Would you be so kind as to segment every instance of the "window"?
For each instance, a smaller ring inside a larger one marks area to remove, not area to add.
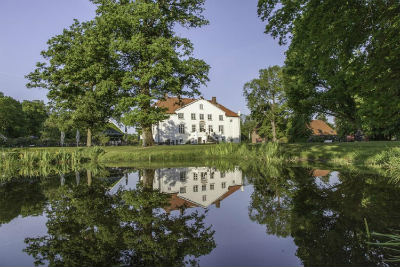
[[[212,121],[212,114],[208,114],[208,120],[211,121]]]
[[[203,110],[204,106],[203,108],[203,104],[200,104],[200,110]]]
[[[200,120],[204,120],[204,114],[200,114],[199,117],[200,115]]]
[[[214,126],[210,125],[208,126],[208,130],[210,133],[213,132],[213,127]]]
[[[192,120],[196,120],[196,114],[195,113],[191,113],[191,118]]]
[[[184,124],[180,124],[179,127],[179,133],[181,134],[185,134],[185,125]]]
[[[192,125],[192,133],[196,132],[196,125]]]
[[[219,132],[220,134],[224,134],[224,126],[223,125],[219,125]]]
[[[193,192],[198,192],[198,185],[194,185],[193,188]]]
[[[224,120],[224,116],[223,115],[219,115],[219,120],[222,121]]]
[[[221,178],[225,178],[225,172],[221,172],[220,175]]]
[[[213,183],[211,184],[210,185],[210,190],[214,190],[215,186],[215,184]]]
[[[205,126],[204,122],[201,122],[199,126],[200,128],[200,132],[206,132],[205,127]]]
[[[193,180],[196,181],[198,180],[198,174],[197,173],[193,173]]]
[[[178,118],[180,119],[184,119],[184,113],[178,113]]]
[[[202,191],[206,191],[206,185],[202,185]]]
[[[201,172],[201,178],[202,180],[206,179],[207,175],[207,172]]]
[[[216,173],[212,172],[210,174],[210,179],[214,179],[214,174]]]
[[[180,189],[180,193],[186,193],[186,187],[181,187]]]
[[[186,178],[186,172],[185,171],[181,171],[180,174],[180,180],[181,182],[185,182]]]
[[[183,144],[183,139],[180,139],[180,144]]]
[[[207,196],[205,195],[204,196],[203,194],[202,199],[204,203],[207,199]]]
[[[223,181],[221,185],[222,189],[225,189],[226,187],[226,183],[224,182]]]

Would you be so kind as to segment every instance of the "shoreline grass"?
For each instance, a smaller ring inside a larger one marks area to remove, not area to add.
[[[137,163],[141,164],[158,162],[170,165],[171,162],[192,162],[195,164],[200,162],[225,159],[235,161],[259,161],[266,164],[281,162],[293,164],[320,164],[337,167],[360,166],[365,166],[373,169],[380,168],[391,169],[393,173],[397,172],[400,168],[393,168],[393,164],[398,163],[400,167],[400,142],[366,142],[344,143],[333,143],[329,144],[321,143],[311,143],[281,144],[278,146],[271,143],[261,145],[241,144],[199,145],[155,146],[146,148],[135,146],[82,148],[67,147],[65,148],[36,148],[6,149],[0,150],[0,154],[16,152],[22,153],[33,152],[54,154],[55,153],[74,153],[78,151],[92,160],[96,157],[95,160],[103,164],[112,165],[119,165]],[[93,153],[96,149],[102,152]]]

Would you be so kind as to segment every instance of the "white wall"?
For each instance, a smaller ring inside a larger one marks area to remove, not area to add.
[[[200,99],[182,108],[177,110],[175,114],[170,115],[169,119],[161,122],[157,125],[153,125],[153,136],[156,143],[163,143],[168,140],[180,143],[182,141],[183,144],[193,140],[197,143],[198,139],[207,140],[207,133],[209,133],[209,125],[212,125],[213,129],[213,133],[211,133],[218,141],[222,141],[223,137],[228,142],[233,141],[231,142],[240,143],[240,117],[227,117],[223,111],[206,100]],[[204,121],[206,132],[200,132],[200,114],[204,114]],[[179,134],[179,124],[185,124],[185,134]],[[220,125],[224,126],[224,134],[219,133],[219,127]],[[178,113],[184,113],[184,119],[178,119]],[[191,116],[192,112],[196,114],[196,119],[192,121]],[[192,125],[196,125],[196,132],[192,133]],[[208,114],[212,114],[212,121],[208,120]],[[219,115],[223,115],[224,121],[219,120]],[[200,104],[203,104],[203,110],[200,110]]]

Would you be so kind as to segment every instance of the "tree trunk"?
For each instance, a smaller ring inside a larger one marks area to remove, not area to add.
[[[65,132],[63,131],[61,131],[60,140],[60,144],[62,148],[64,146],[65,136]]]
[[[92,143],[92,133],[90,128],[88,128],[87,131],[87,147],[91,147]]]
[[[142,129],[143,147],[147,147],[152,146],[154,145],[154,141],[152,133],[152,128],[151,126],[149,127],[143,127]]]
[[[89,170],[87,170],[87,182],[88,186],[91,186],[92,182],[92,172]]]
[[[277,143],[275,142],[277,142],[276,129],[275,120],[273,119],[272,118],[271,123],[272,128],[273,142]]]
[[[152,191],[153,189],[154,180],[155,176],[155,170],[153,169],[144,169],[142,175],[142,183],[145,190]]]

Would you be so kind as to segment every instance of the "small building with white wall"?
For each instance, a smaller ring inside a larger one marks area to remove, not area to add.
[[[214,96],[212,100],[184,98],[168,97],[164,100],[160,100],[155,105],[165,109],[170,118],[153,125],[153,137],[155,142],[159,144],[200,144],[218,142],[227,142],[240,143],[240,112],[236,113],[217,102]]]

